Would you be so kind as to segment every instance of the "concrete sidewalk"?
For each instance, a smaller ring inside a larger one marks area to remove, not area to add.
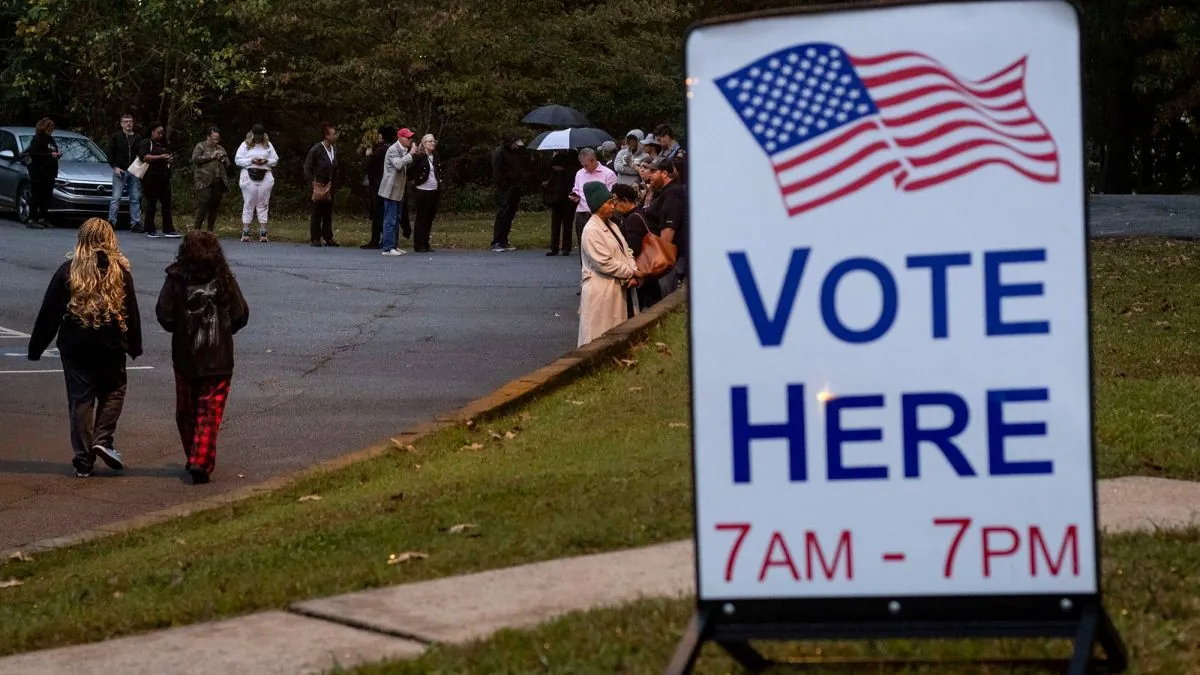
[[[645,597],[682,597],[693,594],[693,543],[684,541],[643,548],[557,560],[443,579],[406,584],[298,603],[286,611],[273,611],[207,624],[178,628],[98,643],[36,652],[0,659],[0,675],[33,675],[105,673],[128,675],[201,675],[235,673],[250,675],[313,673],[385,660],[417,658],[431,644],[461,644],[484,638],[503,628],[528,628],[574,611],[584,611],[623,604]],[[1140,477],[1099,481],[1101,529],[1111,533],[1200,527],[1200,483]]]

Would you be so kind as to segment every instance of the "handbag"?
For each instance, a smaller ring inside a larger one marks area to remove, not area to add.
[[[659,236],[650,231],[643,215],[637,214],[641,219],[646,230],[642,240],[641,249],[636,259],[637,269],[649,278],[658,278],[666,274],[675,267],[677,256],[677,247],[672,243],[666,241]]]
[[[141,157],[137,157],[128,168],[127,171],[139,179],[143,179],[149,168],[149,164],[141,159]],[[151,152],[153,149],[153,143],[151,143]]]
[[[324,202],[331,201],[331,182],[323,184],[313,179],[312,186],[312,201],[317,202]]]
[[[247,168],[248,177],[255,182],[261,182],[265,177],[268,170],[260,168]]]

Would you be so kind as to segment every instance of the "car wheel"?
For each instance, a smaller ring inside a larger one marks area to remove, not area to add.
[[[31,191],[29,183],[22,183],[18,188],[15,200],[16,210],[18,221],[24,224],[29,223],[31,218]]]

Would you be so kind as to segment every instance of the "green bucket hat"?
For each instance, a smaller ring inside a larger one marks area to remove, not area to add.
[[[603,182],[594,181],[586,183],[583,187],[583,191],[585,199],[590,211],[594,213],[613,197]]]

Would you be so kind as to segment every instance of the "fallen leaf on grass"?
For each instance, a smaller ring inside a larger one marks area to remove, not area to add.
[[[123,597],[123,593],[119,591],[117,591],[113,593],[112,597],[115,599],[119,599]]]
[[[581,406],[585,405],[586,404],[582,401],[568,399],[567,402],[574,405]]]
[[[489,434],[492,439],[497,440],[502,440],[503,437],[498,433],[494,431],[489,430]]]
[[[477,525],[472,523],[464,523],[455,525],[449,528],[449,533],[454,534],[459,534],[468,530],[477,528]]]
[[[428,554],[422,552],[410,551],[399,554],[390,554],[387,563],[389,565],[394,565],[407,562],[414,560],[424,559],[428,557]]]
[[[245,475],[243,474],[237,474],[237,477],[240,479],[244,479],[245,477]]]
[[[477,443],[470,443],[472,444],[462,446],[462,450],[480,450],[484,448],[483,444]]]
[[[411,453],[416,452],[415,446],[411,444],[406,445],[401,443],[395,439],[390,439],[393,447],[398,450],[402,452],[407,452]]]
[[[9,557],[9,560],[19,562],[32,562],[33,558],[30,556],[25,554],[21,551],[18,551]]]
[[[631,392],[638,392],[643,391],[643,387],[633,386],[635,387],[630,387],[629,390]]]
[[[614,358],[614,361],[617,365],[622,366],[627,369],[633,368],[638,363],[635,359],[621,358]]]
[[[14,578],[9,580],[0,582],[0,589],[10,588],[15,587],[22,586],[23,582]]]
[[[186,545],[186,542],[187,543],[185,539],[179,538],[180,539],[175,539],[174,542],[177,545]]]
[[[682,422],[672,422],[668,424],[669,428],[687,428],[689,424]]]
[[[321,495],[317,495],[307,495],[300,498],[299,501],[300,502],[318,501],[322,499]]]
[[[516,434],[514,431],[510,430],[505,433],[504,436],[505,439],[511,440],[516,438]]]
[[[667,344],[662,342],[655,342],[656,346],[661,354],[672,357],[673,353]]]

